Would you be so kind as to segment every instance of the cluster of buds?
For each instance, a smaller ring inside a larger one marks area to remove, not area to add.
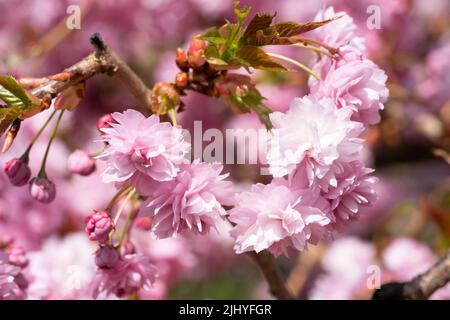
[[[227,72],[216,70],[206,61],[205,52],[207,45],[205,41],[194,37],[191,41],[187,52],[181,48],[177,48],[175,61],[180,71],[176,75],[173,83],[163,82],[156,83],[153,88],[151,97],[152,107],[152,112],[160,115],[165,114],[171,110],[182,111],[183,107],[183,103],[180,97],[185,95],[185,90],[192,90],[209,96],[218,97],[218,92],[215,87],[218,78],[220,78]]]
[[[4,167],[4,171],[8,178],[11,184],[18,187],[26,185],[30,181],[29,186],[29,190],[32,197],[38,201],[44,203],[50,203],[55,199],[56,195],[56,187],[54,183],[45,177],[36,177],[30,180],[31,174],[31,171],[26,160],[21,158],[17,159],[12,159],[5,163]]]

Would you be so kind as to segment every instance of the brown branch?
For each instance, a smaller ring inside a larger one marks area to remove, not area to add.
[[[116,76],[130,91],[142,105],[147,110],[151,110],[151,91],[126,63],[111,50],[107,46],[99,34],[97,33],[91,37],[91,42],[95,48],[95,51],[72,66],[64,70],[63,74],[68,75],[64,81],[60,79],[50,79],[41,85],[30,91],[35,96],[42,99],[53,99],[61,92],[73,85],[84,81],[99,73],[105,73]]]
[[[250,254],[252,258],[256,263],[259,267],[264,276],[269,286],[270,291],[277,299],[284,300],[288,300],[293,299],[293,295],[289,292],[276,265],[273,257],[268,251],[263,251],[259,253],[251,252]]]
[[[446,255],[437,262],[432,267],[422,274],[410,281],[401,283],[395,282],[384,284],[381,288],[376,290],[372,298],[375,300],[421,300],[429,298],[435,291],[444,286],[450,281],[450,249]]]

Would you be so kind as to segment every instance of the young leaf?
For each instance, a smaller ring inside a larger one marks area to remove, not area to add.
[[[241,9],[238,8],[239,4],[239,1],[234,1],[233,4],[233,10],[235,15],[237,19],[240,24],[244,21],[250,12],[251,8],[249,7],[244,7]]]
[[[272,60],[270,56],[269,56],[260,48],[253,46],[246,46],[238,50],[236,54],[239,60],[244,64],[252,67],[256,69],[271,71],[288,71],[288,69],[282,65]]]
[[[197,38],[208,41],[210,43],[218,45],[227,43],[226,42],[226,39],[221,36],[217,27],[213,27],[209,29],[206,32]]]
[[[205,57],[208,62],[213,64],[217,64],[222,65],[227,63],[221,59],[221,57],[220,53],[218,49],[215,45],[211,44],[207,46],[205,50]]]
[[[26,92],[14,78],[10,76],[2,75],[0,78],[0,97],[7,105],[12,107],[16,107],[23,110],[27,108],[31,103],[31,101],[28,96]]]
[[[246,28],[244,33],[241,39],[241,41],[248,44],[252,44],[253,40],[255,37],[257,32],[261,30],[263,31],[268,28],[269,28],[275,15],[271,15],[267,13],[262,13],[264,14],[256,14],[252,19]]]
[[[301,34],[315,29],[325,25],[341,17],[336,17],[334,18],[322,21],[316,21],[304,23],[298,23],[289,21],[287,22],[283,22],[275,23],[273,27],[278,33],[279,37],[289,37]]]
[[[9,127],[19,116],[21,112],[21,111],[18,106],[10,106],[12,107],[7,107],[1,108],[0,106],[0,136],[4,135],[3,134]]]

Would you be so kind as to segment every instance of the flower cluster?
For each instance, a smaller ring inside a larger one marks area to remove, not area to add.
[[[231,182],[226,181],[227,174],[222,174],[223,166],[217,163],[210,164],[197,161],[190,163],[184,159],[190,148],[190,144],[184,140],[181,128],[159,120],[157,114],[147,118],[139,112],[127,109],[124,113],[115,113],[108,117],[103,117],[99,120],[98,127],[102,134],[102,140],[105,144],[105,151],[98,157],[106,162],[106,168],[102,174],[103,182],[114,182],[119,189],[116,201],[123,201],[113,221],[109,211],[95,211],[86,220],[86,230],[90,240],[98,241],[100,248],[96,251],[95,261],[98,267],[97,275],[93,285],[95,298],[101,293],[114,294],[119,297],[135,294],[141,289],[149,292],[150,285],[154,283],[158,271],[147,254],[137,253],[133,242],[124,239],[129,233],[129,222],[124,222],[117,245],[113,233],[120,220],[120,214],[125,210],[129,211],[127,219],[135,222],[136,226],[149,231],[157,239],[175,237],[183,231],[190,231],[194,234],[206,234],[211,228],[215,230],[219,220],[225,217],[226,212],[223,206],[232,204]],[[147,200],[139,204],[138,216],[132,207],[126,209],[127,199],[131,199],[135,191]]]
[[[107,167],[102,176],[105,182],[115,182],[118,186],[129,185],[133,187],[143,196],[147,197],[140,211],[140,215],[152,217],[152,231],[157,238],[164,238],[174,236],[181,231],[187,229],[200,233],[207,232],[210,228],[215,226],[217,219],[226,215],[222,205],[231,205],[231,182],[225,181],[226,175],[221,174],[223,166],[217,163],[211,164],[195,161],[188,164],[185,157],[191,145],[184,140],[181,129],[168,123],[161,123],[155,114],[146,119],[140,112],[128,110],[123,113],[116,113],[112,115],[115,121],[110,128],[103,128],[103,139],[107,144],[105,151],[99,158],[106,161]]]
[[[291,248],[302,252],[308,243],[315,244],[320,240],[329,238],[359,216],[362,207],[372,204],[377,199],[373,186],[377,179],[368,175],[374,170],[366,168],[362,161],[363,135],[368,125],[378,122],[380,118],[378,113],[387,97],[386,76],[375,64],[363,56],[364,45],[362,40],[354,35],[356,27],[349,16],[342,13],[335,14],[333,9],[329,8],[319,14],[317,19],[341,17],[323,28],[317,29],[317,38],[337,48],[339,54],[333,58],[322,57],[313,68],[320,76],[320,80],[310,80],[310,94],[294,99],[286,112],[275,112],[269,116],[274,128],[268,142],[269,148],[267,156],[270,172],[275,179],[268,185],[255,184],[250,191],[243,192],[236,197],[237,206],[230,211],[230,219],[235,225],[232,234],[236,238],[235,252],[270,250],[274,255],[287,254]]]

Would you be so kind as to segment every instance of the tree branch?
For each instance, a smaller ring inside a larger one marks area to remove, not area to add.
[[[259,267],[265,278],[269,286],[270,292],[278,299],[284,300],[288,300],[293,299],[292,295],[288,290],[271,254],[267,251],[263,251],[259,253],[251,252],[250,254],[252,258],[256,263]]]
[[[446,285],[450,280],[450,249],[446,255],[442,258],[427,271],[408,282],[399,283],[397,282],[388,283],[381,286],[381,288],[376,290],[372,298],[374,300],[423,300],[428,298],[438,289]]]
[[[107,46],[99,34],[95,33],[91,38],[91,44],[95,47],[95,51],[72,66],[66,69],[60,74],[66,77],[58,79],[52,78],[30,91],[35,96],[42,99],[50,100],[54,98],[63,91],[73,85],[84,81],[99,73],[105,73],[116,76],[129,90],[143,106],[147,110],[151,111],[151,91],[126,63],[109,48]]]

